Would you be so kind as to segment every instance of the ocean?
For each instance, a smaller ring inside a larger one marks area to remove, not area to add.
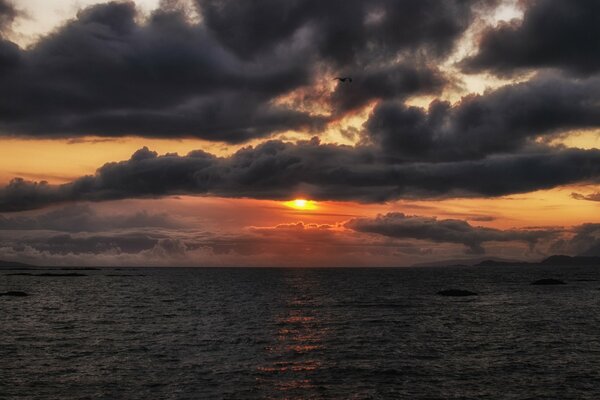
[[[11,290],[28,292],[28,297],[0,297],[0,399],[425,399],[600,399],[600,267],[514,267],[470,267],[371,269],[122,268],[72,271],[0,270],[0,293]],[[475,291],[479,296],[445,297],[435,294],[440,290],[453,288]],[[544,278],[564,279],[566,285],[534,286],[530,282]],[[8,275],[16,273],[80,273],[86,276]]]

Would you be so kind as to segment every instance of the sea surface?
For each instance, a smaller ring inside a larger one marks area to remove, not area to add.
[[[0,297],[0,399],[426,399],[600,399],[600,267],[520,267],[357,269],[225,269],[141,268],[70,271],[0,270],[0,291],[17,290],[31,294],[27,297]],[[435,295],[440,289],[465,289],[480,293],[475,297],[452,298]],[[86,276],[15,276],[8,273],[80,272]],[[567,285],[533,286],[529,283],[542,277],[566,280]]]

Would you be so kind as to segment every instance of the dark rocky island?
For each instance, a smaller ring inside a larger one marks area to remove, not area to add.
[[[85,274],[71,272],[73,273],[10,273],[5,275],[10,276],[26,276],[47,277],[79,277],[88,276]]]
[[[0,293],[0,298],[1,296],[18,297],[24,297],[28,296],[28,294],[24,292],[20,291],[10,291],[6,292]]]
[[[0,260],[0,268],[30,268],[35,267],[32,265],[18,262],[6,261]]]

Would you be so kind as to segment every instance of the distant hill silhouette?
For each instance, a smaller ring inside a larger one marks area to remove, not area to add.
[[[450,266],[474,266],[480,263],[489,261],[492,262],[503,262],[508,264],[521,263],[517,260],[512,260],[504,258],[492,257],[477,257],[479,258],[461,259],[454,259],[433,261],[424,263],[417,263],[410,266],[417,267],[427,267]]]
[[[600,267],[600,257],[594,256],[576,256],[554,255],[537,262],[508,262],[492,260],[485,260],[479,263],[475,264],[475,266],[487,267],[492,266],[502,266],[529,265],[533,266],[538,265],[571,266],[591,266],[596,265]]]
[[[17,262],[0,260],[0,268],[19,268],[24,267],[22,268],[36,267],[34,266],[29,264]]]
[[[485,258],[463,259],[455,259],[434,261],[426,263],[413,264],[412,267],[436,267],[453,266],[457,267],[461,266],[466,267],[484,267],[507,266],[528,266],[545,265],[568,266],[591,266],[595,265],[600,267],[600,256],[576,256],[554,255],[537,262],[504,259],[495,257]]]
[[[556,255],[549,257],[540,262],[540,264],[545,265],[596,265],[600,266],[600,257],[596,256],[574,256],[574,257],[563,255]]]

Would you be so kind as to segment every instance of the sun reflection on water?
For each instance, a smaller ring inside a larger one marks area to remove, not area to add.
[[[306,398],[306,393],[316,389],[315,379],[324,365],[324,352],[326,348],[326,338],[329,333],[311,295],[311,283],[303,279],[302,273],[298,271],[299,276],[291,272],[286,282],[291,288],[287,292],[287,298],[282,300],[284,304],[283,311],[274,317],[274,326],[273,343],[265,348],[266,354],[265,360],[267,364],[257,368],[260,376],[258,380],[259,386],[273,398],[298,399]]]

